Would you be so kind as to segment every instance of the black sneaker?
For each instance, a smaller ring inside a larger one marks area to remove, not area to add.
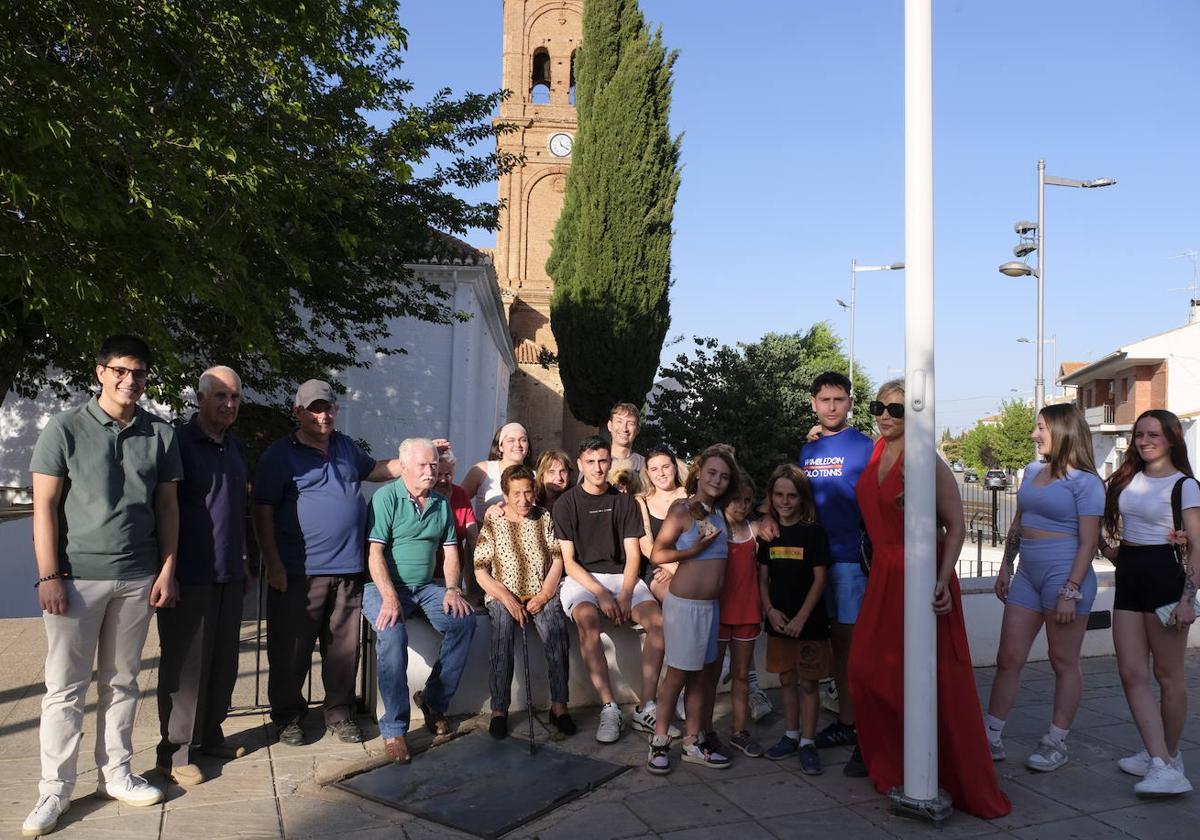
[[[863,778],[868,775],[868,771],[862,756],[860,749],[856,746],[850,758],[843,769],[843,774],[848,777],[855,778]]]
[[[355,720],[351,719],[346,719],[327,726],[327,734],[334,734],[342,743],[360,743],[364,741],[364,737],[361,728]]]
[[[816,734],[815,741],[816,747],[820,749],[842,746],[857,746],[856,726],[848,725],[836,720]]]
[[[292,721],[279,729],[278,738],[279,742],[291,746],[302,746],[305,742],[304,732],[299,722]]]

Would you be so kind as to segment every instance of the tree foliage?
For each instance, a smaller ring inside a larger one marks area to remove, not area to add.
[[[410,84],[397,76],[407,36],[397,19],[397,0],[261,0],[252,4],[221,0],[143,0],[137,3],[104,3],[91,0],[25,0],[7,5],[0,27],[0,243],[0,397],[12,388],[29,397],[47,385],[50,367],[65,371],[72,386],[91,382],[91,356],[104,334],[141,332],[157,351],[157,397],[171,400],[208,363],[230,363],[259,394],[282,396],[299,380],[356,364],[360,347],[393,353],[385,322],[400,315],[444,321],[452,316],[437,289],[420,283],[402,266],[447,245],[430,227],[450,232],[496,225],[496,207],[456,198],[448,188],[483,183],[512,161],[470,150],[499,131],[488,122],[500,94],[454,97],[444,90],[426,104],[409,103]]]
[[[962,436],[961,453],[966,464],[977,469],[994,469],[1017,470],[1028,464],[1033,458],[1033,445],[1030,438],[1034,427],[1034,415],[1032,406],[1024,401],[1013,399],[1002,403],[996,424],[978,424]]]
[[[831,370],[846,372],[849,366],[840,342],[824,321],[804,333],[784,334],[768,333],[756,342],[728,347],[711,338],[695,338],[691,355],[681,354],[660,372],[662,377],[675,383],[657,392],[638,443],[648,446],[664,441],[684,457],[692,457],[708,445],[720,442],[734,445],[738,461],[760,484],[777,464],[795,461],[806,436],[816,421],[810,402],[810,385],[818,374]],[[873,424],[865,407],[873,397],[873,385],[858,369],[855,382],[857,408],[852,423],[869,434]]]
[[[601,425],[615,401],[642,404],[652,384],[669,323],[670,254],[674,203],[679,184],[680,138],[670,136],[668,121],[675,53],[666,51],[660,30],[651,35],[635,0],[588,0],[584,7],[582,40],[576,63],[576,103],[579,127],[561,213],[546,268],[554,283],[550,321],[558,348],[558,360],[566,400],[574,416],[585,423]]]

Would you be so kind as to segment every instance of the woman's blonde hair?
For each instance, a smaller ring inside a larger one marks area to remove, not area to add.
[[[1050,451],[1046,460],[1052,478],[1057,479],[1065,477],[1069,468],[1097,474],[1093,455],[1090,430],[1082,413],[1074,403],[1063,403],[1044,406],[1040,414],[1050,432]]]
[[[568,472],[568,486],[572,469],[572,462],[569,455],[561,449],[549,449],[542,452],[537,459],[535,474],[535,495],[539,505],[545,506],[546,500],[544,478],[544,474],[553,464],[558,463],[565,467]]]
[[[905,395],[905,380],[902,378],[897,378],[885,382],[880,385],[877,391],[876,400],[888,393],[897,392],[901,395]]]
[[[675,472],[675,488],[684,487],[688,472],[686,466],[666,444],[653,447],[646,454],[644,458],[644,465],[640,471],[639,476],[642,488],[639,495],[648,499],[659,491],[651,479],[648,470],[651,458],[664,456],[669,458],[674,466]]]

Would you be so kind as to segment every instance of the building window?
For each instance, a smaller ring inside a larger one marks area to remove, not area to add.
[[[530,100],[532,104],[550,104],[551,64],[549,52],[544,48],[538,48],[534,53],[532,59],[532,66]]]
[[[571,105],[575,105],[576,68],[576,58],[577,52],[573,50],[570,60],[569,83],[568,100]]]

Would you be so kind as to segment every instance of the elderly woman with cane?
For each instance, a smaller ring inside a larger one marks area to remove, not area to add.
[[[563,559],[553,529],[549,512],[535,504],[535,475],[528,467],[518,464],[507,467],[499,479],[505,502],[502,513],[487,517],[480,530],[474,556],[475,578],[484,592],[492,626],[491,672],[489,678],[492,716],[488,732],[497,739],[507,737],[513,665],[514,627],[520,626],[523,636],[530,621],[541,636],[548,669],[550,688],[550,721],[562,735],[573,735],[577,728],[568,712],[568,633],[557,591],[563,570]],[[528,658],[526,654],[527,694],[528,702]],[[532,704],[527,702],[532,722]]]

